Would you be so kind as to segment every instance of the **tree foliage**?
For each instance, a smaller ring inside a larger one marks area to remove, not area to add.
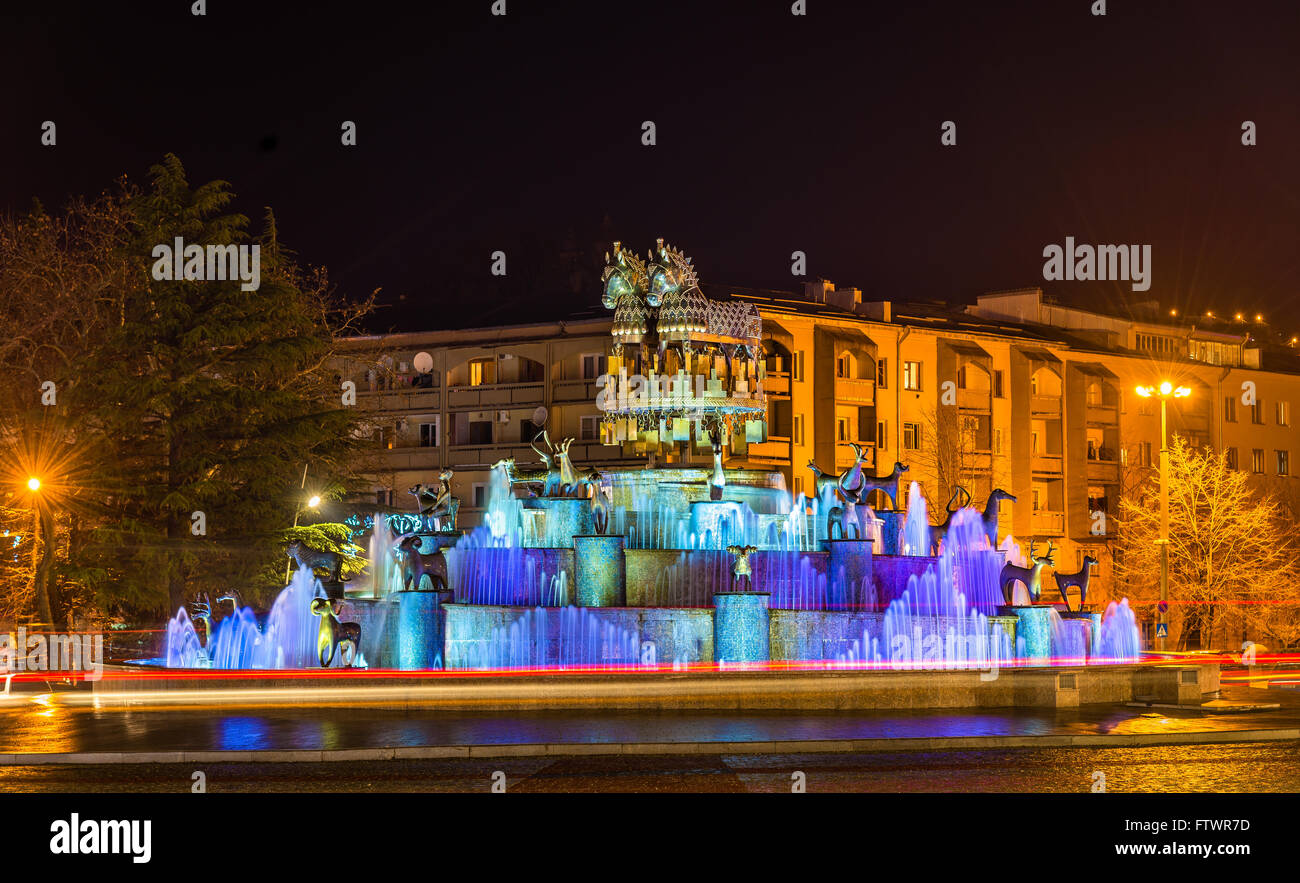
[[[346,488],[356,475],[361,412],[343,405],[331,360],[370,302],[349,304],[336,297],[323,270],[301,268],[282,244],[270,210],[256,235],[243,215],[229,211],[234,196],[225,181],[191,186],[180,161],[171,154],[151,170],[148,186],[137,188],[126,182],[96,201],[75,200],[64,215],[52,218],[42,210],[0,222],[0,306],[15,308],[2,318],[0,356],[8,404],[5,441],[46,464],[56,496],[50,496],[68,538],[60,574],[66,583],[89,591],[100,606],[158,613],[178,607],[194,592],[237,588],[254,598],[277,589],[283,532],[301,502],[301,472],[307,463],[313,486]],[[186,245],[259,245],[260,288],[244,292],[240,280],[153,279],[154,248],[181,238]],[[53,380],[59,393],[56,408],[40,402],[40,383]]]
[[[1194,635],[1206,642],[1217,626],[1237,627],[1253,639],[1289,645],[1300,638],[1300,592],[1297,588],[1296,551],[1284,512],[1271,494],[1253,484],[1248,473],[1228,467],[1225,453],[1195,448],[1176,435],[1169,449],[1169,507],[1168,587],[1170,629],[1178,628],[1178,647],[1186,649]],[[1142,482],[1133,495],[1122,498],[1116,576],[1134,602],[1154,605],[1159,599],[1159,546],[1160,528],[1159,481]]]

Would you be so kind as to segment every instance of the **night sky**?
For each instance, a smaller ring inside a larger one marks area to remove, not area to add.
[[[490,1],[269,4],[208,0],[206,17],[191,16],[191,0],[164,2],[45,3],[38,13],[1,12],[0,208],[23,211],[36,196],[52,208],[74,193],[96,193],[124,173],[140,182],[166,151],[181,156],[194,183],[222,177],[239,193],[238,209],[258,220],[265,205],[275,208],[283,240],[306,262],[325,265],[345,295],[384,289],[375,327],[437,328],[563,315],[597,303],[602,251],[617,237],[643,253],[659,235],[690,253],[705,282],[790,289],[790,252],[806,251],[809,274],[862,288],[866,299],[963,301],[985,290],[1042,284],[1043,247],[1072,235],[1081,242],[1151,244],[1154,284],[1142,295],[1122,283],[1045,283],[1065,302],[1160,300],[1166,308],[1263,311],[1281,332],[1297,333],[1300,106],[1300,2],[1108,2],[1106,17],[1090,15],[1091,0],[877,4],[807,0],[807,16],[790,15],[791,0],[638,3],[508,0],[508,16],[492,17]],[[490,253],[507,252],[507,279],[489,276]],[[358,123],[358,146],[339,144],[344,119]],[[40,145],[41,122],[57,122],[58,146]],[[940,124],[957,122],[957,147],[940,146]],[[1258,147],[1241,146],[1242,121],[1258,124]],[[656,122],[657,145],[640,144],[645,120]]]

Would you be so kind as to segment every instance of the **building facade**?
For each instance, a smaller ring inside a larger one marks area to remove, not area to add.
[[[1000,534],[1055,544],[1058,568],[1073,572],[1088,554],[1097,559],[1093,590],[1109,588],[1118,499],[1139,470],[1159,465],[1160,402],[1135,395],[1135,387],[1168,379],[1193,391],[1169,406],[1169,429],[1196,443],[1227,450],[1230,464],[1259,475],[1291,480],[1290,453],[1299,449],[1290,404],[1300,400],[1300,374],[1288,352],[1275,353],[1256,341],[1249,324],[1201,326],[1170,317],[1123,318],[1056,305],[1039,288],[989,294],[968,308],[862,301],[859,292],[818,281],[799,294],[721,290],[719,294],[755,305],[762,319],[761,383],[767,410],[765,435],[735,433],[727,446],[727,466],[780,472],[792,492],[812,494],[810,463],[837,473],[855,463],[854,444],[880,475],[900,461],[925,495],[934,521],[952,501],[983,505],[993,487],[1005,489],[1018,499],[1000,510]],[[574,438],[569,457],[580,467],[635,467],[647,461],[645,438],[609,432],[609,415],[598,404],[609,373],[613,316],[601,315],[562,322],[357,338],[348,341],[340,375],[356,383],[359,403],[372,413],[377,456],[373,492],[377,505],[415,509],[407,490],[451,466],[463,526],[477,523],[485,502],[489,471],[502,458],[526,465],[540,459],[529,443],[543,427],[553,439]],[[708,446],[686,445],[672,462],[703,466],[712,459]]]

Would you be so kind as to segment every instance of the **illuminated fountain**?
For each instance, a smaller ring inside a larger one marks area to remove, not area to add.
[[[1104,614],[1055,607],[1039,599],[1042,568],[1050,565],[1052,551],[1024,559],[1010,536],[997,546],[999,504],[1015,499],[995,489],[982,510],[958,507],[932,527],[921,486],[912,481],[906,513],[895,506],[904,463],[879,476],[865,447],[854,444],[854,463],[839,476],[813,466],[813,495],[791,494],[777,472],[724,468],[725,456],[766,440],[762,326],[756,309],[741,301],[714,302],[699,292],[688,258],[661,243],[648,264],[618,247],[604,277],[606,306],[614,311],[613,340],[603,401],[602,439],[656,456],[653,467],[595,472],[569,460],[570,442],[541,432],[531,441],[541,468],[504,459],[492,467],[482,524],[470,531],[457,531],[449,470],[434,485],[416,487],[420,513],[368,518],[370,560],[367,575],[350,588],[322,585],[305,563],[263,620],[237,602],[199,611],[203,635],[184,609],[168,624],[166,665],[179,668],[317,668],[320,634],[359,635],[361,658],[377,668],[499,669],[768,663],[935,670],[994,667],[1008,663],[1066,664],[1135,661],[1140,651],[1134,616],[1126,601],[1110,604]],[[341,600],[340,623],[323,616],[327,587]]]

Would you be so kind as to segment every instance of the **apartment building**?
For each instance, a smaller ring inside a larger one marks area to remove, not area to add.
[[[1193,391],[1169,406],[1169,431],[1228,452],[1230,463],[1259,475],[1291,477],[1290,453],[1300,448],[1291,419],[1291,402],[1300,402],[1300,369],[1289,351],[1269,349],[1257,341],[1248,323],[1198,323],[1158,317],[1153,306],[1132,319],[1057,305],[1038,288],[991,294],[966,307],[862,301],[860,292],[817,281],[798,294],[711,288],[708,294],[753,302],[762,318],[766,437],[758,442],[739,439],[729,450],[728,465],[781,472],[792,491],[812,492],[810,461],[831,472],[853,465],[855,443],[880,474],[902,461],[921,488],[935,514],[958,485],[980,506],[995,486],[1014,494],[1018,502],[1001,507],[1001,533],[1055,544],[1059,569],[1073,572],[1087,553],[1098,559],[1094,587],[1109,584],[1118,496],[1135,468],[1159,464],[1160,402],[1135,395],[1135,387],[1168,379]],[[597,381],[607,370],[612,319],[604,313],[562,322],[351,339],[340,373],[356,383],[362,403],[379,414],[374,430],[380,461],[375,476],[376,503],[413,507],[406,490],[451,465],[464,525],[478,522],[491,464],[510,456],[523,466],[538,460],[528,441],[544,425],[552,438],[574,437],[570,455],[576,464],[606,467],[644,464],[633,443],[603,443]],[[686,462],[707,462],[709,453],[688,451]]]

